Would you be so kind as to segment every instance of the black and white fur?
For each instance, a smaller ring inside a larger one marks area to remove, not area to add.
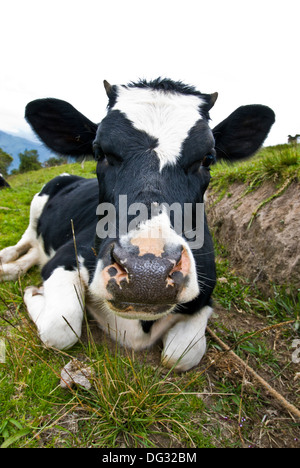
[[[118,196],[126,194],[129,203],[162,204],[202,203],[210,178],[209,165],[216,160],[234,161],[251,156],[260,147],[274,122],[274,112],[266,106],[254,105],[240,107],[211,131],[209,127],[209,110],[214,104],[218,94],[204,94],[179,82],[159,78],[151,82],[141,81],[124,85],[104,85],[109,99],[107,116],[98,124],[91,122],[67,102],[51,98],[32,101],[26,108],[26,118],[36,133],[47,146],[58,153],[75,157],[94,153],[97,164],[97,179],[88,179],[64,174],[52,180],[34,197],[31,205],[29,226],[18,244],[0,251],[0,280],[14,280],[35,264],[40,264],[43,281],[43,288],[30,287],[26,289],[24,299],[30,316],[36,325],[41,339],[46,345],[62,348],[71,347],[80,337],[84,306],[96,318],[99,324],[110,336],[126,346],[136,349],[147,348],[160,339],[163,343],[162,362],[179,370],[187,370],[198,364],[205,352],[205,328],[212,312],[211,297],[216,282],[215,263],[211,236],[205,219],[203,246],[197,250],[191,250],[184,235],[174,232],[171,219],[163,212],[142,223],[137,229],[112,239],[99,239],[96,235],[96,226],[101,216],[96,216],[97,206],[102,203],[112,203],[118,212]],[[162,241],[157,242],[152,234],[159,229]],[[71,219],[74,227],[77,255],[75,253]],[[143,245],[142,233],[152,240]]]

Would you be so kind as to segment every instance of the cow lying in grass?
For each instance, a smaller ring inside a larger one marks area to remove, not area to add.
[[[121,86],[104,83],[109,100],[107,114],[100,124],[93,123],[67,102],[51,98],[33,101],[27,105],[25,117],[41,140],[52,150],[60,154],[76,157],[93,154],[97,162],[97,180],[63,174],[50,181],[32,200],[29,226],[18,244],[0,251],[0,280],[14,280],[35,264],[40,264],[43,283],[42,288],[30,287],[25,290],[24,300],[30,316],[35,323],[41,339],[46,345],[62,349],[72,346],[81,334],[84,306],[107,333],[123,345],[136,349],[146,348],[161,339],[163,343],[162,363],[180,370],[187,370],[199,363],[206,349],[205,329],[212,310],[211,298],[216,279],[213,245],[203,208],[204,196],[210,180],[210,166],[217,160],[236,161],[250,156],[261,146],[274,122],[274,113],[270,108],[260,105],[241,106],[211,131],[209,124],[209,111],[217,99],[217,94],[202,94],[193,87],[166,79],[158,79],[151,82],[142,81]]]

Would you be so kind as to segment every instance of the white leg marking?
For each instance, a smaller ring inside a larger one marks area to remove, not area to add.
[[[14,246],[8,247],[0,251],[0,281],[16,280],[19,276],[23,274],[31,267],[36,264],[44,264],[49,259],[44,252],[43,246],[41,240],[37,238],[37,233],[36,231],[38,220],[49,197],[48,195],[42,195],[36,194],[32,201],[30,209],[30,220],[27,228],[19,242]]]
[[[162,354],[162,364],[169,368],[174,366],[177,371],[186,371],[197,365],[204,355],[206,348],[205,330],[207,325],[207,322],[212,313],[212,307],[206,306],[197,313],[197,314],[189,316],[181,314],[181,320],[176,324],[164,335],[163,340],[164,348]]]
[[[17,260],[21,255],[26,254],[30,247],[30,243],[26,244],[23,242],[19,241],[15,246],[11,246],[3,249],[0,253],[0,260],[2,264],[5,264]]]
[[[80,336],[83,316],[83,306],[84,284],[87,284],[88,278],[88,273],[84,268],[80,272],[80,278],[78,271],[67,271],[60,267],[58,267],[40,289],[33,287],[26,288],[24,296],[24,300],[30,316],[35,323],[37,327],[40,337],[44,344],[60,349],[68,348],[75,344]]]
[[[16,280],[20,276],[26,273],[32,266],[36,265],[39,261],[39,252],[37,248],[34,247],[29,249],[27,253],[26,253],[15,261],[10,263],[0,264],[0,279],[3,281]]]

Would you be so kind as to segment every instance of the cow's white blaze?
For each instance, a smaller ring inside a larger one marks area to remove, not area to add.
[[[123,112],[133,124],[136,129],[144,131],[153,137],[158,139],[158,145],[155,150],[160,162],[160,169],[169,164],[176,164],[177,159],[180,154],[181,147],[191,128],[202,118],[199,112],[201,105],[205,104],[204,100],[197,96],[191,95],[186,95],[155,90],[117,86],[118,96],[113,109]]]

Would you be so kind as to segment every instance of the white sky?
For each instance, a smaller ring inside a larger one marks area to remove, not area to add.
[[[192,84],[204,93],[219,92],[219,98],[211,112],[212,128],[240,105],[258,103],[269,105],[276,112],[276,122],[265,144],[286,143],[288,134],[300,133],[300,77],[299,71],[300,49],[300,4],[298,0],[79,0],[0,0],[0,64],[0,130],[19,133],[28,133],[29,129],[23,117],[26,103],[34,99],[44,97],[55,97],[68,101],[94,122],[99,122],[105,114],[107,99],[102,83],[104,78],[112,84],[119,84],[143,78],[151,79],[162,76]]]

